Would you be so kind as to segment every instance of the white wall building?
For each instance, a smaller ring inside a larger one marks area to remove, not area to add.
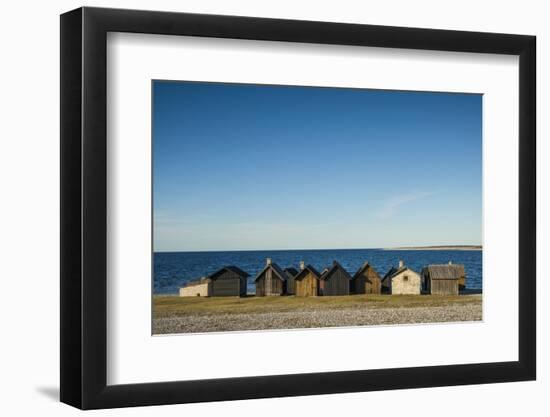
[[[413,270],[403,265],[403,261],[399,261],[399,267],[392,267],[384,277],[381,283],[384,291],[395,295],[404,294],[413,295],[421,293],[421,278],[419,274]]]

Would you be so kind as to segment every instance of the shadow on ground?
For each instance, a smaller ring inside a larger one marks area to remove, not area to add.
[[[59,392],[59,387],[55,386],[51,386],[49,387],[37,387],[36,390],[38,392],[44,396],[54,401],[59,401],[60,391]]]

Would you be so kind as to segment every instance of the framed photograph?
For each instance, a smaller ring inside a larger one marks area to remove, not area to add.
[[[535,36],[224,16],[93,8],[81,8],[61,15],[61,402],[88,409],[534,380],[536,376]]]

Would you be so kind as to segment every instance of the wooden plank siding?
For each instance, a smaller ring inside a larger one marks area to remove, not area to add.
[[[307,271],[307,273],[299,279],[295,280],[295,295],[304,297],[313,296],[317,296],[318,292],[319,280],[311,271]]]
[[[294,295],[295,293],[295,278],[297,274],[298,276],[298,270],[293,267],[288,267],[284,269],[286,276],[287,277],[284,290],[286,294],[290,295]]]
[[[376,277],[368,278],[363,274],[359,276],[352,279],[350,287],[350,292],[353,294],[381,294],[381,281],[380,277]]]
[[[453,264],[450,262],[447,264],[434,264],[426,266],[421,272],[422,276],[424,293],[437,295],[458,295],[460,290],[465,289],[465,270],[464,265],[458,264]]]
[[[295,279],[293,276],[289,275],[288,276],[286,283],[286,286],[285,293],[289,295],[294,295],[295,293]]]
[[[220,279],[213,281],[212,286],[212,296],[238,296],[241,294],[240,287],[240,278],[228,278],[226,279]]]
[[[327,278],[319,280],[319,295],[328,296],[349,295],[350,281],[350,277],[348,273],[341,267],[337,267],[327,273]]]
[[[459,295],[459,284],[457,279],[437,279],[435,280],[429,280],[429,293],[433,295]]]
[[[255,284],[255,295],[258,296],[265,296],[265,277],[263,276],[261,277],[256,279]]]
[[[351,293],[358,294],[381,294],[381,277],[374,268],[367,263],[365,263],[356,273],[352,279],[350,283],[350,289]]]
[[[364,285],[365,290],[365,294],[381,294],[381,282],[380,277],[376,278],[371,278],[367,280],[366,281]]]
[[[272,296],[283,295],[284,291],[285,283],[281,279],[274,275],[272,269],[266,269],[256,280],[256,296]]]
[[[286,282],[288,276],[286,272],[281,269],[276,263],[272,263],[271,258],[266,258],[266,265],[262,271],[257,275],[254,281],[256,288],[256,296],[279,296],[285,294]]]
[[[285,282],[280,280],[281,279],[272,279],[270,289],[268,286],[267,289],[266,294],[272,296],[278,296],[283,295],[284,291],[284,286]]]
[[[212,277],[212,296],[242,296],[246,295],[246,277],[243,277],[233,271],[225,270],[224,272]]]
[[[359,276],[355,277],[350,281],[350,292],[353,294],[366,294],[365,287],[366,278],[363,274]]]

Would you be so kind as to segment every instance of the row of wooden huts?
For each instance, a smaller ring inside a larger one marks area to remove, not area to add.
[[[333,261],[332,265],[319,272],[311,265],[301,262],[299,270],[293,267],[283,269],[268,257],[265,267],[257,275],[254,280],[256,296],[272,296],[291,295],[307,297],[312,296],[331,296],[355,294],[415,294],[458,295],[460,289],[464,289],[466,276],[464,266],[459,264],[427,265],[419,274],[399,261],[398,266],[391,268],[382,278],[370,263],[366,261],[352,277],[337,261]],[[227,266],[199,280],[189,282],[180,289],[180,296],[245,296],[247,292],[247,281],[249,274],[235,266]]]

